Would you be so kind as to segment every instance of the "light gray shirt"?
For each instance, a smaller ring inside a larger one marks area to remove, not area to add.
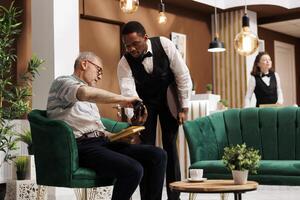
[[[62,76],[53,81],[49,93],[47,107],[47,116],[52,119],[62,120],[66,122],[73,130],[74,134],[76,138],[82,136],[82,134],[90,132],[95,130],[104,131],[105,127],[101,121],[101,119],[98,108],[95,103],[91,103],[86,101],[79,101],[76,96],[78,88],[82,86],[87,84],[81,80],[74,75],[70,76]]]

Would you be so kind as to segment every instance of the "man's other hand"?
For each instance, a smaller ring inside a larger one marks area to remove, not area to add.
[[[182,109],[178,114],[178,124],[181,125],[187,120],[188,114],[188,108],[182,108]]]

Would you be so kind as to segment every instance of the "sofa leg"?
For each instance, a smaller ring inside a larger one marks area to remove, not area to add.
[[[228,198],[228,193],[220,193],[220,199],[223,200],[227,200]]]

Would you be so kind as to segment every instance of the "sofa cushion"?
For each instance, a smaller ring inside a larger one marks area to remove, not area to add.
[[[258,176],[262,174],[265,175],[276,175],[295,176],[299,176],[300,174],[300,161],[296,160],[262,160],[261,162],[260,160],[260,165],[258,171]],[[204,177],[205,175],[206,174],[226,174],[231,173],[225,167],[225,166],[221,160],[211,160],[209,161],[199,161],[194,163],[189,167],[192,168],[200,168],[204,169]]]

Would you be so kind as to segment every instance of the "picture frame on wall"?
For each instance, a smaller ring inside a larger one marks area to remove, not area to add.
[[[186,62],[186,35],[181,33],[171,32],[171,40],[175,45],[175,46],[178,50],[182,56],[185,62]]]

